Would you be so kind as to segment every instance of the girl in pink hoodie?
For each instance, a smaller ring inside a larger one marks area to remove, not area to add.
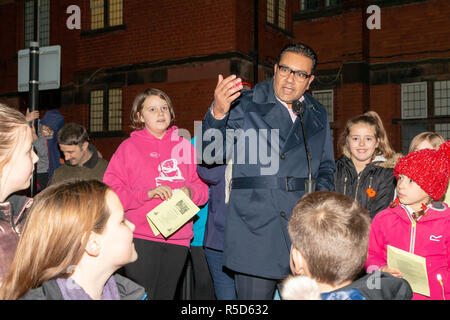
[[[123,205],[127,219],[135,225],[134,237],[136,249],[139,257],[137,261],[124,267],[124,272],[126,276],[143,286],[151,299],[173,299],[188,254],[190,241],[193,236],[192,220],[183,226],[168,238],[153,233],[146,218],[146,214],[166,199],[170,198],[175,189],[186,193],[197,206],[204,205],[208,199],[208,187],[200,179],[196,170],[196,152],[190,142],[178,135],[178,128],[171,125],[175,117],[173,107],[169,97],[162,91],[151,88],[138,95],[134,101],[131,113],[131,123],[136,130],[120,145],[112,157],[103,179],[118,195]]]
[[[425,258],[430,292],[430,297],[415,292],[412,300],[434,299],[450,299],[450,210],[447,204],[438,201],[445,193],[448,185],[450,173],[450,140],[437,150],[427,149],[419,150],[399,159],[394,170],[394,174],[398,180],[397,187],[398,198],[386,209],[377,214],[372,222],[369,239],[368,256],[365,266],[368,273],[376,269],[393,274],[398,277],[403,277],[398,270],[387,267],[387,244]]]

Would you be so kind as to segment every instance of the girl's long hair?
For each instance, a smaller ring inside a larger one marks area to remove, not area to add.
[[[352,119],[348,120],[345,128],[341,135],[338,143],[341,149],[342,154],[343,154],[349,158],[351,157],[350,151],[347,144],[347,137],[349,136],[351,127],[356,124],[363,123],[374,127],[375,131],[375,136],[379,143],[378,147],[376,148],[374,153],[373,158],[378,155],[381,155],[388,159],[392,158],[395,152],[392,148],[390,143],[386,132],[381,119],[378,114],[374,111],[369,111],[361,115],[356,117]]]
[[[106,201],[106,195],[110,188],[101,182],[94,180],[87,181],[73,180],[59,184],[51,185],[36,196],[32,206],[29,210],[26,222],[11,265],[9,271],[0,288],[0,299],[17,299],[23,296],[28,290],[38,287],[43,283],[48,280],[60,277],[68,277],[79,262],[85,250],[89,237],[90,232],[102,233],[109,218],[110,214]]]
[[[0,103],[0,179],[1,177],[3,168],[11,159],[15,151],[20,144],[21,139],[25,134],[28,127],[28,124],[24,115],[17,110]]]

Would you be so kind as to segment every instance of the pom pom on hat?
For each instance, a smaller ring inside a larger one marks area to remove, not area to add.
[[[435,200],[439,200],[446,192],[450,176],[450,141],[448,141],[441,145],[439,150],[427,149],[423,149],[409,154],[399,159],[394,169],[394,176],[398,179],[399,174],[403,174],[411,179],[425,191],[430,196]]]

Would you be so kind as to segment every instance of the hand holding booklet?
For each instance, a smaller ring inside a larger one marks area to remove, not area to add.
[[[389,268],[394,268],[398,270],[402,273],[404,279],[408,281],[413,291],[414,292],[430,297],[430,292],[427,273],[426,264],[426,258],[411,253],[389,245],[387,247],[387,264]]]
[[[200,208],[195,205],[192,201],[183,191],[175,190],[170,199],[164,201],[159,205],[153,209],[146,215],[149,224],[154,234],[157,235],[161,233],[166,239],[189,221],[194,216],[199,212]]]

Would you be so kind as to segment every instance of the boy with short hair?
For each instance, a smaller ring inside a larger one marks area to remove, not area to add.
[[[359,203],[344,195],[328,191],[320,191],[305,195],[295,206],[288,224],[288,230],[292,243],[290,255],[290,265],[294,277],[289,278],[284,282],[281,294],[284,299],[299,299],[303,297],[315,297],[328,300],[402,299],[412,299],[412,290],[406,281],[381,272],[371,273],[355,281],[362,269],[366,260],[370,227],[370,215]],[[294,276],[305,276],[311,279],[299,278]]]

